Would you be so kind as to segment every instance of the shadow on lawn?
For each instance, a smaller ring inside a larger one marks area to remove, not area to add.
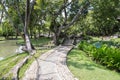
[[[72,66],[79,69],[84,69],[91,70],[95,70],[96,68],[105,69],[105,68],[99,65],[94,62],[89,58],[86,58],[88,57],[84,54],[85,53],[81,51],[81,52],[78,50],[74,50],[70,52],[72,53],[68,54],[71,55],[66,59],[68,59],[67,62],[68,66]]]
[[[68,66],[72,66],[77,68],[80,69],[95,70],[97,68],[104,68],[102,67],[89,62],[83,62],[85,63],[81,62],[69,61],[68,62]]]

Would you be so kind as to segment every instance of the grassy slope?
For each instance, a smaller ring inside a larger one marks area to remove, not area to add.
[[[12,56],[0,61],[0,79],[7,73],[11,70],[11,68],[15,65],[26,56],[29,54],[25,53],[23,54],[21,54]],[[42,37],[42,38],[35,40],[32,39],[33,46],[34,45],[42,45],[47,44],[50,40],[50,39]],[[34,60],[34,58],[28,60],[27,64],[25,64],[22,68],[19,73],[21,75],[18,77],[22,77],[23,76],[25,71]],[[34,55],[34,57],[38,57],[44,52],[48,50],[37,50],[37,54]],[[18,39],[18,44],[22,44],[23,43],[24,44],[23,40],[21,38],[19,41]]]
[[[15,66],[20,60],[25,59],[23,58],[29,54],[24,53],[24,54],[15,55],[5,59],[1,61],[0,62],[0,80],[2,77],[3,76],[7,73],[8,73],[8,71],[12,70],[10,69],[14,67],[12,66]]]
[[[118,72],[112,71],[111,71],[100,65],[95,63],[96,62],[94,62],[83,53],[85,52],[75,49],[74,49],[68,54],[68,58],[67,62],[68,66],[71,71],[75,76],[76,77],[80,80],[120,80],[120,74],[116,73]]]

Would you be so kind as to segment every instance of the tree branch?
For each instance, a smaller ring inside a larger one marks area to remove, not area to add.
[[[65,19],[63,24],[66,24],[67,20],[67,12],[65,7],[64,9]],[[66,2],[68,1],[64,0],[64,4],[68,3]]]
[[[84,6],[79,9],[77,13],[69,24],[65,25],[67,26],[62,25],[61,28],[66,30],[78,20],[81,15],[82,17],[83,12],[84,14],[84,10],[85,10],[89,7],[90,3],[91,2],[87,1]]]
[[[68,3],[65,3],[64,1],[64,3],[57,12],[56,12],[53,14],[57,17],[60,13],[61,14],[62,11],[68,6],[72,3],[72,1]]]
[[[4,12],[3,14],[3,8],[2,11],[0,19],[0,25],[2,22],[3,16]]]

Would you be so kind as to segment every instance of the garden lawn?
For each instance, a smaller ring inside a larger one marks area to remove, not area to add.
[[[49,40],[50,41],[52,40],[49,38],[43,37],[38,38],[40,39],[31,39],[32,44],[35,46],[42,46],[46,44],[48,44]],[[19,44],[25,44],[23,40],[22,39],[18,40],[17,44],[18,43]]]
[[[77,49],[73,49],[68,55],[67,59],[67,63],[68,67],[75,77],[79,79],[80,80],[120,80],[120,73],[118,73],[114,71],[109,70],[102,66],[98,64],[97,64],[94,62],[88,57],[87,56],[83,51]]]

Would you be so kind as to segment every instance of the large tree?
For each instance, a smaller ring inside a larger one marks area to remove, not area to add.
[[[62,4],[59,6],[56,5],[55,7],[59,7],[54,9],[51,11],[51,13],[52,15],[50,29],[53,31],[54,35],[54,43],[57,45],[59,45],[59,41],[60,35],[61,33],[65,33],[66,31],[67,30],[76,22],[79,20],[80,16],[81,16],[85,13],[88,8],[90,4],[91,3],[87,0],[80,2],[78,1],[80,0],[70,0],[72,1],[67,0],[63,0],[62,2],[60,0],[59,4],[61,2]],[[72,9],[74,8],[77,10]],[[77,5],[75,4],[76,2],[77,4]],[[73,14],[70,13],[74,12],[73,13]],[[74,6],[76,7],[73,7]]]
[[[0,6],[1,5],[3,10],[11,25],[16,31],[19,35],[21,35],[25,42],[26,49],[25,50],[30,53],[32,53],[32,52],[34,48],[31,43],[30,40],[29,36],[28,29],[30,22],[29,24],[30,20],[29,22],[30,18],[30,16],[32,12],[33,8],[34,10],[35,0],[32,0],[30,3],[30,0],[26,0],[26,2],[23,0],[8,1],[7,0],[5,1],[6,0],[1,0],[0,2]],[[19,21],[18,22],[19,25],[15,24],[18,23],[15,21]],[[14,14],[15,12],[16,16],[12,14]],[[21,28],[21,30],[18,28],[19,27]],[[22,10],[26,9],[25,10],[25,11]],[[14,18],[17,17],[17,19]],[[19,26],[20,24],[22,26]]]
[[[25,0],[27,1],[21,0],[17,0],[8,2],[7,0],[6,1],[6,2],[3,0],[1,0],[0,3],[2,7],[4,12],[12,26],[14,27],[17,33],[22,36],[26,44],[26,49],[27,49],[29,53],[30,51],[31,53],[32,49],[31,43],[29,37],[29,32],[30,32],[32,37],[33,32],[35,32],[35,35],[37,31],[38,31],[40,34],[40,29],[44,29],[48,29],[48,26],[50,26],[50,30],[54,33],[54,43],[57,45],[59,45],[60,41],[59,43],[60,35],[62,34],[66,35],[66,31],[79,20],[80,20],[80,17],[84,15],[87,11],[90,4],[89,0],[80,0],[82,1],[76,0],[46,0],[48,1],[42,0]],[[24,34],[24,35],[20,33],[23,32]],[[39,29],[37,30],[36,32],[36,29]],[[30,18],[33,17],[35,18]],[[29,29],[30,31],[28,31]],[[47,25],[47,28],[46,27]]]

